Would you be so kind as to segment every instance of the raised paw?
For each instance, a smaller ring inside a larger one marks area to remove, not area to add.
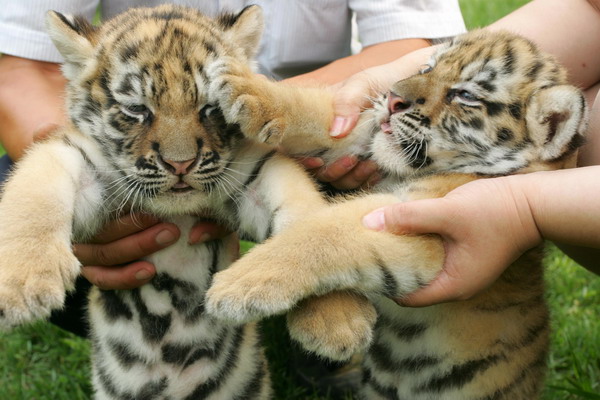
[[[227,123],[239,125],[244,135],[260,142],[274,145],[278,144],[285,128],[283,120],[278,114],[275,97],[271,92],[275,87],[272,82],[261,76],[253,73],[248,67],[231,58],[225,57],[210,64],[205,70],[208,81],[208,103],[219,106]]]
[[[47,318],[53,310],[59,309],[63,306],[66,292],[72,289],[80,268],[79,262],[73,255],[68,246],[45,243],[39,243],[26,249],[22,246],[15,245],[15,241],[7,241],[0,246],[0,329],[7,329],[40,319]]]
[[[318,355],[334,360],[346,360],[368,348],[373,338],[373,330],[377,317],[376,310],[369,300],[362,296],[351,292],[337,291],[321,296],[308,298],[299,303],[287,316],[287,323],[290,336],[305,349]]]

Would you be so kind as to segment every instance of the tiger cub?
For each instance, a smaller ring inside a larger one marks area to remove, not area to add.
[[[66,291],[71,290],[81,268],[72,251],[72,242],[81,242],[94,235],[106,221],[131,210],[152,213],[178,225],[182,235],[177,243],[147,258],[156,266],[157,276],[148,284],[135,290],[91,290],[89,304],[93,353],[92,368],[96,399],[264,399],[272,397],[268,370],[255,324],[230,325],[205,314],[204,295],[216,272],[226,268],[237,256],[237,239],[232,237],[192,246],[186,242],[192,224],[203,219],[216,221],[252,240],[261,241],[291,221],[325,204],[313,182],[295,162],[274,152],[272,146],[261,144],[253,130],[242,132],[236,123],[227,123],[219,106],[209,101],[220,89],[207,73],[213,63],[228,57],[249,68],[259,43],[262,27],[262,11],[255,6],[211,20],[192,9],[166,5],[155,8],[134,8],[96,28],[81,18],[49,12],[47,19],[49,33],[65,60],[62,70],[68,81],[66,100],[70,123],[50,138],[33,146],[6,183],[0,205],[0,327],[7,328],[48,316],[51,311],[62,307]],[[346,150],[328,136],[304,135],[297,142],[302,151],[331,149],[332,155]],[[319,91],[290,91],[289,98],[305,96],[296,103],[318,103],[331,110],[331,98],[313,99]],[[306,132],[320,132],[316,127],[329,125],[331,116],[294,122]],[[298,109],[299,117],[309,114]]]
[[[343,359],[366,346],[361,393],[363,399],[491,399],[530,400],[538,397],[543,384],[548,349],[549,317],[545,302],[540,247],[524,253],[488,290],[469,300],[416,309],[400,307],[388,297],[402,297],[428,284],[439,272],[444,262],[444,247],[436,235],[398,235],[367,230],[360,221],[371,210],[400,201],[438,197],[474,179],[562,168],[573,162],[577,147],[583,143],[587,111],[582,92],[567,83],[565,70],[525,39],[509,33],[475,31],[459,37],[440,48],[420,74],[395,83],[361,124],[370,126],[373,136],[370,151],[387,176],[375,191],[316,210],[286,228],[228,268],[216,274],[207,295],[207,312],[225,320],[244,322],[292,310],[287,319],[293,336],[310,350],[331,358]],[[212,82],[223,90],[214,92],[228,122],[240,124],[242,131],[270,126],[261,137],[276,144],[294,131],[295,123],[286,112],[289,103],[272,83],[252,78],[248,70],[234,61],[224,59],[211,68]],[[324,111],[314,106],[307,117],[319,117]]]

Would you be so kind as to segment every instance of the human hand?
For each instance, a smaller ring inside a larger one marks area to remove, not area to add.
[[[519,176],[491,179],[483,179],[471,182],[452,191],[442,198],[422,200],[396,204],[388,207],[376,210],[364,217],[363,224],[371,229],[388,231],[398,234],[419,234],[434,233],[441,236],[444,244],[446,256],[443,270],[429,285],[402,299],[395,299],[400,305],[417,307],[430,305],[448,301],[469,299],[492,284],[512,262],[527,250],[540,243],[542,239],[534,220],[526,198],[519,188]]]
[[[346,190],[360,188],[367,188],[377,183],[381,178],[376,164],[372,160],[361,161],[355,156],[345,156],[326,166],[321,158],[309,157],[299,158],[298,161],[311,173],[319,180],[323,182],[329,182],[334,187],[341,190]]]
[[[371,108],[373,104],[373,100],[382,94],[388,92],[393,84],[399,80],[410,75],[403,72],[402,64],[398,61],[381,65],[366,69],[352,76],[343,82],[332,87],[334,94],[333,100],[335,117],[330,128],[330,136],[337,138],[342,138],[348,135],[356,125],[361,112],[367,108]]]
[[[100,233],[93,238],[89,244],[74,244],[74,253],[83,266],[82,274],[88,281],[102,289],[130,289],[141,286],[151,280],[155,273],[155,267],[150,263],[139,259],[168,246],[176,241],[180,234],[179,230],[174,224],[162,223],[155,217],[147,214],[128,214],[105,225]]]
[[[153,264],[139,259],[175,243],[179,238],[180,232],[175,224],[159,222],[156,217],[146,214],[129,214],[108,223],[102,230],[89,244],[74,244],[74,253],[83,266],[82,274],[88,281],[102,289],[130,289],[141,286],[151,280],[154,276],[156,271]],[[188,239],[188,244],[194,244],[222,237],[230,233],[226,229],[212,222],[200,222],[194,226],[190,232]]]
[[[343,82],[330,88],[334,93],[333,101],[335,117],[330,128],[330,135],[338,139],[342,139],[350,133],[358,121],[361,111],[372,106],[372,99],[388,89],[398,78],[399,69],[396,64],[392,63],[369,68],[352,76]],[[301,164],[314,174],[316,178],[324,182],[328,182],[337,189],[354,189],[360,187],[365,188],[373,185],[381,179],[375,163],[371,161],[359,161],[355,156],[346,156],[327,166],[320,158],[305,158],[300,160]]]
[[[341,139],[348,135],[355,126],[361,110],[370,106],[369,93],[376,87],[372,84],[371,71],[379,67],[375,67],[357,74],[340,84],[330,87],[334,92],[334,107],[335,117],[329,132],[334,137]],[[324,165],[323,159],[315,157],[307,157],[299,159],[300,163],[320,181],[329,183],[334,187],[341,190],[355,189],[360,187],[367,188],[377,183],[381,178],[376,164],[372,161],[359,161],[356,156],[345,156],[328,165]]]
[[[372,106],[372,99],[380,94],[388,91],[395,82],[417,73],[419,69],[429,58],[435,49],[435,45],[414,51],[387,64],[382,64],[368,68],[351,76],[344,81],[330,87],[334,94],[333,101],[335,117],[330,128],[330,135],[341,140],[352,131],[358,121],[361,111]],[[359,162],[355,157],[345,157],[328,166],[324,166],[323,160],[316,158],[307,158],[300,160],[304,167],[313,172],[317,179],[330,183],[338,189],[353,189],[359,187],[367,187],[374,184],[381,179],[373,162]],[[297,85],[308,84],[311,77],[301,76],[287,82]]]

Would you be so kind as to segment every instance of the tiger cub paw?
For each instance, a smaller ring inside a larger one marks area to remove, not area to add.
[[[206,293],[205,309],[207,313],[220,320],[236,324],[242,324],[262,319],[269,316],[281,314],[292,308],[297,301],[293,296],[289,296],[286,292],[284,279],[272,275],[262,276],[261,272],[245,271],[236,271],[226,270],[215,274],[211,288]]]
[[[0,245],[0,329],[8,329],[40,319],[47,318],[53,310],[62,309],[66,293],[74,287],[74,283],[80,271],[80,264],[73,254],[69,245],[36,242],[35,247],[17,246],[14,241],[6,241]]]
[[[260,142],[275,145],[279,143],[285,127],[284,119],[278,113],[275,95],[271,92],[274,84],[264,77],[254,73],[246,66],[231,58],[224,57],[210,64],[205,70],[209,82],[208,91],[208,102],[220,108],[227,123],[239,125],[242,132],[245,136]]]
[[[305,349],[316,354],[333,360],[344,361],[365,350],[370,346],[373,338],[373,330],[377,317],[376,310],[369,300],[364,297],[354,293],[340,291],[327,294],[322,296],[305,299],[287,315],[287,323],[290,336]]]
[[[205,305],[207,312],[218,319],[236,323],[244,323],[283,313],[295,306],[299,301],[311,294],[318,285],[318,281],[315,277],[308,274],[298,274],[290,277],[290,259],[283,250],[274,256],[272,245],[263,244],[257,246],[229,267],[215,275],[211,286],[207,292]]]

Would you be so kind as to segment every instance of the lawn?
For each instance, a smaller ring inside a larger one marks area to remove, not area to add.
[[[555,248],[550,246],[546,260],[548,288],[548,299],[552,309],[553,319],[552,351],[549,358],[550,370],[543,400],[582,399],[600,399],[600,313],[600,280],[574,263]],[[64,332],[48,323],[40,323],[9,333],[0,333],[0,400],[89,399],[90,395],[88,358],[89,348],[87,341]],[[265,338],[269,345],[268,352],[278,399],[293,400],[325,400],[293,384],[293,371],[288,367],[289,347],[280,319],[273,319],[265,322]],[[469,28],[483,26],[525,3],[525,0],[461,0],[461,5]]]

